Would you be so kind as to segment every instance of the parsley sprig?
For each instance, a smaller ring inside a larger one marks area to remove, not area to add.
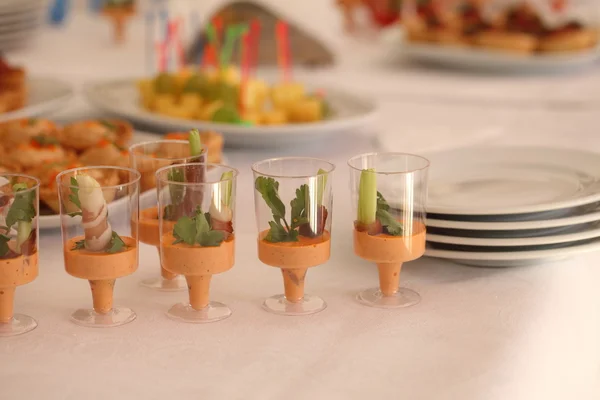
[[[0,227],[1,229],[5,230],[6,234],[0,234],[0,257],[5,257],[11,253],[8,243],[11,239],[8,233],[15,224],[17,225],[16,252],[21,253],[22,246],[29,241],[32,234],[32,223],[33,219],[36,215],[36,209],[34,203],[37,193],[33,190],[28,191],[27,185],[23,183],[16,183],[12,188],[15,193],[14,199],[9,209],[5,219],[6,226]]]
[[[102,125],[108,129],[112,131],[116,131],[117,128],[116,128],[115,124],[114,124],[107,120],[99,120],[98,122]]]
[[[401,223],[395,219],[393,215],[389,212],[390,208],[389,204],[387,202],[381,193],[377,191],[377,206],[376,217],[389,235],[395,236],[399,236],[403,234],[403,227]]]
[[[75,177],[71,177],[70,179],[71,189],[71,193],[68,197],[70,202],[74,204],[79,210],[79,211],[72,212],[67,215],[71,216],[69,217],[82,216],[81,208],[81,204],[79,198],[79,187],[77,179]]]
[[[299,231],[297,229],[309,223],[308,214],[308,208],[309,190],[308,185],[304,184],[299,187],[296,191],[296,197],[290,202],[291,210],[291,221],[289,224],[285,218],[286,208],[278,194],[279,184],[274,178],[258,177],[255,182],[255,188],[261,195],[263,199],[272,212],[273,216],[273,220],[269,222],[270,228],[264,240],[274,243],[281,242],[294,242],[298,241]]]
[[[273,216],[273,221],[269,221],[270,230],[264,240],[271,242],[293,242],[298,241],[298,230],[292,229],[285,219],[285,206],[278,194],[279,184],[274,178],[258,177],[255,182],[255,188],[261,195],[263,199],[272,212]],[[299,205],[295,208],[298,209]]]
[[[32,138],[32,140],[40,146],[44,147],[47,146],[55,146],[59,144],[59,140],[51,136],[43,135],[37,135]]]
[[[211,218],[209,213],[203,213],[201,209],[198,207],[194,216],[192,217],[185,216],[178,219],[173,230],[173,234],[176,239],[173,244],[185,243],[189,245],[199,244],[200,246],[207,247],[217,247],[222,243],[225,238],[225,232],[218,230],[213,230],[210,222]]]
[[[6,235],[2,234],[0,234],[0,257],[4,257],[8,254],[10,253],[10,249],[8,245],[9,240],[10,242],[10,237]]]

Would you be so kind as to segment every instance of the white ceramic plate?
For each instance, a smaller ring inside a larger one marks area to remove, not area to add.
[[[593,239],[579,243],[574,243],[573,245],[559,248],[540,250],[519,251],[505,252],[500,251],[494,252],[472,252],[443,250],[428,248],[426,249],[425,256],[436,258],[444,259],[461,264],[484,267],[509,267],[531,265],[549,262],[561,259],[578,254],[600,250],[600,239]]]
[[[66,104],[72,97],[74,92],[70,85],[63,81],[52,78],[32,77],[27,82],[29,91],[27,103],[25,107],[17,110],[4,113],[0,113],[0,122],[4,122],[15,119],[33,117],[45,115],[58,110]]]
[[[433,234],[427,234],[427,241],[431,242],[471,246],[485,246],[490,247],[513,246],[532,246],[550,244],[574,242],[584,240],[600,237],[600,228],[594,226],[576,233],[557,235],[535,237],[513,238],[483,238],[471,237],[449,236]]]
[[[375,103],[362,97],[354,96],[334,89],[324,88],[334,114],[332,118],[321,122],[302,124],[292,124],[277,126],[243,126],[173,118],[152,113],[142,108],[139,104],[139,95],[134,79],[125,79],[120,80],[86,84],[85,93],[89,101],[95,106],[104,111],[152,128],[161,131],[183,131],[196,128],[206,130],[216,130],[224,135],[226,145],[241,147],[276,147],[304,143],[309,143],[329,136],[346,134],[355,131],[361,132],[373,124],[376,116],[376,107]]]
[[[491,50],[432,45],[431,44],[404,43],[397,45],[398,49],[404,56],[418,61],[457,68],[501,71],[512,72],[541,72],[577,68],[593,65],[600,57],[600,51],[598,47],[587,51],[568,54],[524,55],[496,52]]]
[[[442,220],[427,218],[427,227],[481,231],[513,231],[526,230],[543,229],[561,227],[567,227],[591,222],[600,221],[600,210],[597,208],[591,211],[584,211],[579,214],[562,218],[526,221],[504,222],[478,222],[462,221]]]
[[[484,216],[497,215],[499,220],[504,216],[545,212],[572,208],[600,201],[600,155],[582,151],[561,149],[530,147],[472,147],[428,155],[431,162],[428,204],[428,213],[437,214],[468,216]]]

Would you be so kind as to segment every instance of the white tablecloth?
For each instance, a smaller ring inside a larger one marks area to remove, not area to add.
[[[168,320],[163,313],[174,303],[185,299],[186,293],[157,293],[137,286],[139,281],[158,273],[156,250],[142,246],[139,271],[117,282],[115,303],[132,307],[139,316],[132,324],[112,329],[86,329],[70,323],[68,317],[73,309],[91,304],[88,284],[64,273],[59,231],[42,231],[40,276],[34,283],[18,288],[15,310],[35,317],[40,326],[28,335],[0,340],[0,399],[278,399],[412,399],[503,400],[596,399],[600,398],[600,281],[599,254],[587,254],[564,261],[526,268],[502,269],[476,269],[427,258],[405,265],[402,282],[422,294],[422,302],[413,308],[391,311],[367,308],[354,301],[356,291],[377,284],[376,269],[353,255],[351,244],[352,215],[350,209],[346,159],[356,153],[374,150],[377,142],[367,137],[351,137],[320,145],[277,151],[232,151],[227,154],[231,164],[240,169],[237,232],[236,267],[213,279],[212,298],[227,303],[235,314],[225,321],[206,325],[187,325]],[[337,163],[332,254],[330,262],[308,272],[307,291],[323,296],[329,307],[318,315],[298,318],[273,316],[259,308],[263,297],[282,292],[280,271],[260,264],[256,256],[250,163],[267,157],[295,154],[323,157]],[[480,127],[495,125],[503,133],[484,138],[491,143],[561,144],[595,150],[600,142],[597,138],[597,116],[590,110],[549,110],[537,102],[525,111],[506,105],[491,111],[478,104],[411,103],[403,90],[406,79],[388,83],[386,90],[394,97],[384,100],[380,134],[396,137],[395,149],[403,150],[403,137],[410,138],[411,150],[428,150],[427,143],[438,141],[452,145],[451,135],[464,129],[459,122],[475,113],[490,113],[468,126],[470,134],[460,136],[462,145],[472,144],[481,133]],[[83,18],[72,22],[65,31],[48,31],[35,48],[13,54],[14,60],[25,62],[34,73],[61,76],[79,84],[87,79],[143,74],[140,30],[131,32],[131,43],[122,49],[111,48],[107,25]],[[366,87],[382,78],[363,73],[361,62],[344,59],[336,74],[319,73],[319,79],[335,81],[342,74],[359,77],[355,82]],[[80,97],[61,116],[81,116],[90,110]],[[106,30],[106,38],[93,34]]]

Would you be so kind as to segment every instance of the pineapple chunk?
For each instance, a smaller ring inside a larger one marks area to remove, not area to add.
[[[171,106],[166,108],[162,110],[161,114],[169,116],[174,118],[189,119],[193,119],[194,115],[192,111],[182,107],[178,105],[173,105]]]
[[[152,109],[154,109],[157,113],[164,114],[164,110],[166,110],[176,106],[176,99],[175,95],[171,94],[154,94],[154,100],[152,105]]]
[[[258,111],[248,110],[242,114],[242,120],[245,121],[252,123],[254,125],[260,125],[261,123],[261,115]]]
[[[200,96],[194,93],[183,93],[180,98],[179,104],[183,108],[185,108],[195,113],[202,107],[202,100]]]
[[[281,125],[287,123],[287,118],[286,113],[282,110],[277,109],[263,112],[261,119],[261,124],[266,125]]]
[[[315,122],[323,119],[323,105],[322,101],[316,98],[306,98],[291,104],[288,108],[288,117],[291,122],[300,123]]]
[[[230,65],[218,71],[218,80],[233,86],[240,84],[240,73],[238,68],[234,66]]]
[[[198,119],[205,121],[212,121],[212,118],[215,112],[221,108],[224,104],[222,101],[218,100],[213,102],[209,103],[203,107],[201,107],[196,115]]]
[[[178,73],[173,74],[173,78],[175,85],[177,93],[180,93],[188,80],[194,74],[194,70],[190,67],[186,67],[177,72]]]
[[[261,110],[268,96],[269,89],[267,84],[263,81],[259,80],[249,80],[244,94],[245,99],[244,100],[245,107],[250,110]]]
[[[300,83],[295,83],[291,82],[289,83],[283,83],[273,86],[271,90],[271,97],[274,107],[277,108],[287,110],[290,105],[304,98],[305,96],[305,90],[304,86]]]

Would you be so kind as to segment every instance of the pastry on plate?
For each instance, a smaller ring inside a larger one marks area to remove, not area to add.
[[[32,139],[27,143],[21,143],[14,148],[5,148],[3,157],[6,161],[3,163],[9,167],[26,172],[30,170],[34,170],[46,163],[51,163],[62,162],[68,160],[73,160],[74,155],[59,145],[58,141],[50,137],[39,136]]]
[[[523,54],[530,54],[535,51],[539,43],[538,39],[534,36],[526,33],[510,32],[490,30],[488,31],[481,32],[473,36],[473,43],[477,46],[484,47],[488,49],[493,50]]]
[[[437,43],[443,45],[456,45],[461,46],[466,44],[461,35],[461,22],[458,15],[454,9],[448,8],[444,10],[436,9],[432,1],[423,1],[417,3],[414,15],[406,15],[404,23],[407,35],[408,41]]]
[[[542,52],[566,52],[583,50],[592,48],[598,44],[598,33],[594,30],[587,28],[583,25],[577,22],[571,22],[554,29],[547,29],[540,40],[539,49]]]
[[[59,141],[59,129],[55,123],[47,119],[27,118],[10,121],[5,123],[0,126],[0,138],[6,147],[15,146],[19,144],[28,142],[36,137],[45,136],[52,137]]]
[[[120,146],[126,146],[133,134],[133,127],[128,122],[119,120],[87,120],[72,123],[65,126],[60,135],[62,144],[77,151],[82,151],[94,146],[104,140],[115,143]]]
[[[25,106],[27,98],[26,73],[24,68],[10,66],[1,56],[0,58],[0,113],[19,109]]]

